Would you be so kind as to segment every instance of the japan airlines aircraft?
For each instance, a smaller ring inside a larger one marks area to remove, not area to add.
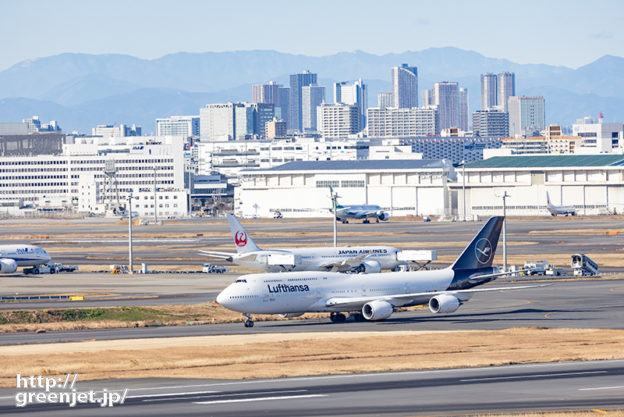
[[[336,203],[336,219],[345,223],[349,223],[348,219],[355,219],[359,220],[363,219],[363,223],[370,223],[370,218],[375,218],[377,223],[380,221],[387,221],[390,217],[389,213],[385,212],[379,205],[351,205],[345,206]],[[333,187],[330,186],[330,191],[333,196]],[[333,208],[329,210],[333,213]]]
[[[293,317],[309,312],[331,312],[330,319],[335,322],[347,320],[343,312],[354,312],[355,319],[382,320],[389,318],[396,307],[412,306],[428,303],[432,313],[453,313],[476,292],[482,292],[526,288],[536,286],[522,286],[479,289],[473,288],[508,273],[500,273],[492,264],[504,217],[491,217],[452,265],[442,270],[379,273],[363,275],[326,272],[287,272],[279,274],[254,274],[241,276],[218,295],[217,302],[228,309],[241,312],[246,316],[245,327],[252,327],[251,314],[279,314],[285,317]]]
[[[257,270],[269,272],[292,271],[332,271],[345,272],[349,271],[370,273],[379,272],[383,269],[395,269],[407,262],[397,260],[397,254],[400,250],[396,248],[387,246],[356,246],[299,248],[262,250],[255,243],[234,215],[228,214],[227,216],[237,253],[230,253],[200,250],[201,255],[222,259]]]
[[[37,246],[31,245],[0,245],[0,274],[6,274],[16,272],[18,267],[29,266],[35,266],[47,263],[51,258],[49,254],[43,249]]]
[[[551,214],[552,216],[563,215],[567,216],[569,215],[576,216],[577,213],[575,208],[570,206],[556,206],[552,204],[550,200],[549,194],[547,191],[547,209]]]

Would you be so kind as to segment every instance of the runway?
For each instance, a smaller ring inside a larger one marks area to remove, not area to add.
[[[66,405],[40,404],[15,408],[15,389],[0,389],[0,413],[7,415],[59,416],[88,414],[96,416],[141,415],[170,416],[204,416],[237,417],[243,415],[263,415],[275,417],[316,416],[377,416],[446,415],[554,410],[597,409],[624,408],[624,360],[590,362],[520,365],[498,367],[307,377],[241,381],[231,380],[199,380],[159,379],[111,380],[77,383],[75,389],[84,392],[92,389],[101,395],[102,389],[126,391],[125,402],[112,408],[102,408],[96,405],[85,405],[70,409]]]
[[[26,242],[40,245],[54,254],[54,261],[66,264],[84,264],[107,265],[127,262],[127,223],[113,219],[90,218],[81,220],[64,220],[35,219],[32,223],[16,220],[7,221],[0,230],[0,244],[15,243],[14,235],[24,236]],[[543,253],[563,254],[584,253],[589,254],[618,252],[623,248],[622,236],[605,234],[603,230],[623,228],[624,224],[620,217],[603,217],[587,218],[541,218],[532,220],[508,218],[507,236],[511,254],[532,255]],[[166,222],[162,225],[135,226],[135,263],[146,262],[151,266],[164,265],[199,265],[206,259],[198,255],[198,250],[235,251],[228,225],[222,220],[194,219],[181,222]],[[484,222],[424,222],[402,218],[378,224],[338,224],[338,245],[384,244],[413,249],[436,249],[439,256],[456,255],[468,242]],[[333,222],[329,219],[293,219],[246,221],[242,224],[261,248],[309,246],[328,246],[332,244]],[[616,268],[605,265],[604,271],[624,270],[622,266]]]
[[[546,287],[477,294],[455,313],[434,315],[428,309],[394,313],[388,320],[377,322],[361,322],[331,323],[327,318],[317,319],[257,322],[253,328],[245,328],[242,323],[138,328],[106,329],[42,333],[24,332],[3,334],[0,338],[0,344],[5,345],[33,343],[67,342],[71,341],[190,336],[209,335],[291,332],[340,331],[433,330],[495,330],[516,327],[584,328],[624,329],[624,280],[584,280],[580,281],[557,281]],[[514,285],[506,282],[495,282],[487,285],[492,287]]]

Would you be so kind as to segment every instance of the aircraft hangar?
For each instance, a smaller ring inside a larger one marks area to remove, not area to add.
[[[463,219],[465,206],[466,218],[503,214],[503,193],[507,191],[506,205],[507,215],[547,215],[547,191],[554,206],[574,206],[578,215],[594,215],[624,212],[624,155],[547,155],[494,157],[468,164],[464,167],[456,168],[457,180],[450,188],[457,194],[457,217]],[[466,203],[464,207],[464,194]]]
[[[454,205],[448,189],[448,182],[455,176],[451,161],[443,160],[358,160],[356,161],[295,161],[268,169],[248,169],[241,172],[240,186],[235,188],[234,213],[241,217],[273,217],[277,211],[285,218],[330,217],[332,204],[330,193],[330,185],[338,195],[338,205],[372,204],[378,205],[392,216],[423,215],[447,215]]]

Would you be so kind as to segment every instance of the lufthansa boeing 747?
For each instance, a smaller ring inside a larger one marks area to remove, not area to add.
[[[285,317],[294,317],[309,312],[330,312],[331,321],[338,322],[346,320],[345,312],[351,313],[356,319],[383,320],[391,316],[395,308],[419,305],[427,303],[432,313],[453,313],[475,293],[535,287],[531,286],[517,286],[480,289],[476,287],[508,273],[502,273],[491,266],[503,223],[504,217],[491,217],[451,266],[437,270],[379,273],[360,275],[325,272],[295,272],[255,274],[241,276],[218,295],[217,302],[228,309],[241,312],[246,316],[245,327],[252,327],[251,314],[279,314]]]

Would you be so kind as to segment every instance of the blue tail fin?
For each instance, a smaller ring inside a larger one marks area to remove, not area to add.
[[[504,219],[503,215],[490,218],[456,260],[451,267],[454,270],[466,270],[486,268],[491,267],[495,253],[503,223]]]

